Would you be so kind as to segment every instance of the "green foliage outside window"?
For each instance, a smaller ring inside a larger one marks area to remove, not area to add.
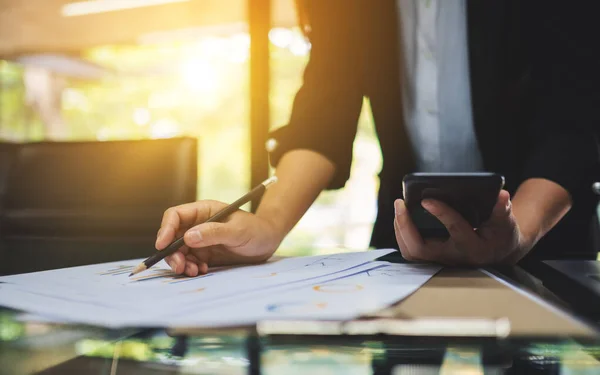
[[[106,140],[159,138],[183,135],[199,137],[199,153],[198,198],[232,202],[249,188],[249,177],[249,36],[243,32],[231,35],[206,37],[191,42],[154,45],[97,47],[86,52],[83,59],[101,67],[104,73],[100,78],[60,77],[64,82],[60,111],[64,124],[64,140]],[[339,251],[343,247],[365,248],[373,218],[375,176],[379,167],[379,154],[367,102],[361,117],[356,145],[363,151],[355,153],[354,174],[348,186],[360,186],[333,192],[325,192],[283,244],[280,253],[286,255],[305,255],[317,252]],[[289,117],[294,96],[301,84],[304,67],[308,60],[309,46],[297,30],[274,29],[271,35],[271,127],[284,126]],[[16,63],[0,62],[1,93],[0,100],[0,138],[16,141],[38,141],[44,139],[44,127],[38,115],[26,104],[23,78],[24,68]],[[366,201],[370,208],[361,216],[352,213],[350,204],[354,200]],[[350,235],[361,232],[358,237],[348,239]]]

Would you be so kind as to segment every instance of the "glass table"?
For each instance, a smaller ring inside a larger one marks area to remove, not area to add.
[[[202,330],[137,329],[113,330],[98,327],[29,321],[24,313],[0,307],[0,375],[43,374],[105,374],[109,375],[142,374],[267,374],[353,375],[370,374],[394,375],[439,374],[544,374],[585,375],[600,374],[600,337],[583,341],[570,337],[534,337],[525,339],[416,337],[375,335],[361,336],[259,335],[256,329]],[[505,280],[546,300],[567,308],[555,294],[541,285],[532,274],[516,267],[495,270]],[[600,318],[587,316],[587,321],[596,324]]]
[[[0,374],[247,374],[341,374],[345,375],[380,374],[575,374],[600,374],[600,340],[583,342],[567,338],[553,338],[518,340],[418,337],[292,336],[285,335],[258,337],[253,329],[212,331],[172,332],[166,329],[146,330],[108,330],[95,327],[24,322],[22,313],[0,308]]]

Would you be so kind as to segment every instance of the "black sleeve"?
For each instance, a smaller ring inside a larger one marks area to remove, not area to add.
[[[352,42],[355,31],[351,19],[343,14],[348,5],[347,0],[307,1],[307,11],[311,26],[310,40],[312,45],[310,59],[305,69],[303,85],[295,96],[291,117],[288,124],[272,132],[270,138],[275,140],[275,147],[270,154],[271,165],[276,166],[283,154],[294,149],[310,149],[323,155],[336,165],[335,175],[329,187],[331,189],[343,187],[349,177],[352,158],[352,149],[362,104],[363,94],[360,88],[359,69]]]
[[[587,196],[592,194],[591,185],[598,176],[600,159],[598,133],[600,125],[600,53],[598,39],[600,32],[596,19],[600,2],[594,1],[580,1],[569,3],[562,1],[553,0],[537,2],[532,17],[529,46],[532,59],[532,77],[534,81],[536,102],[536,115],[534,121],[534,132],[535,146],[525,164],[525,178],[541,177],[556,182],[568,191],[576,204],[576,197]]]

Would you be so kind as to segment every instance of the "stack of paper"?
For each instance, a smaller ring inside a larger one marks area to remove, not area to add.
[[[18,275],[0,277],[0,305],[21,310],[61,322],[82,323],[113,327],[138,326],[218,326],[249,325],[264,320],[305,319],[344,320],[375,311],[403,299],[421,286],[440,269],[436,266],[396,264],[374,260],[395,250],[376,250],[370,251],[297,258],[288,258],[260,265],[214,270],[205,275],[194,277],[179,276],[172,273],[164,262],[130,279],[129,274],[141,260],[124,261]]]

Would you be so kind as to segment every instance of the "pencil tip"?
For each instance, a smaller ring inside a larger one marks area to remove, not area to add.
[[[132,272],[129,276],[130,277],[139,273],[147,269],[147,266],[143,263],[140,264],[134,268]]]

